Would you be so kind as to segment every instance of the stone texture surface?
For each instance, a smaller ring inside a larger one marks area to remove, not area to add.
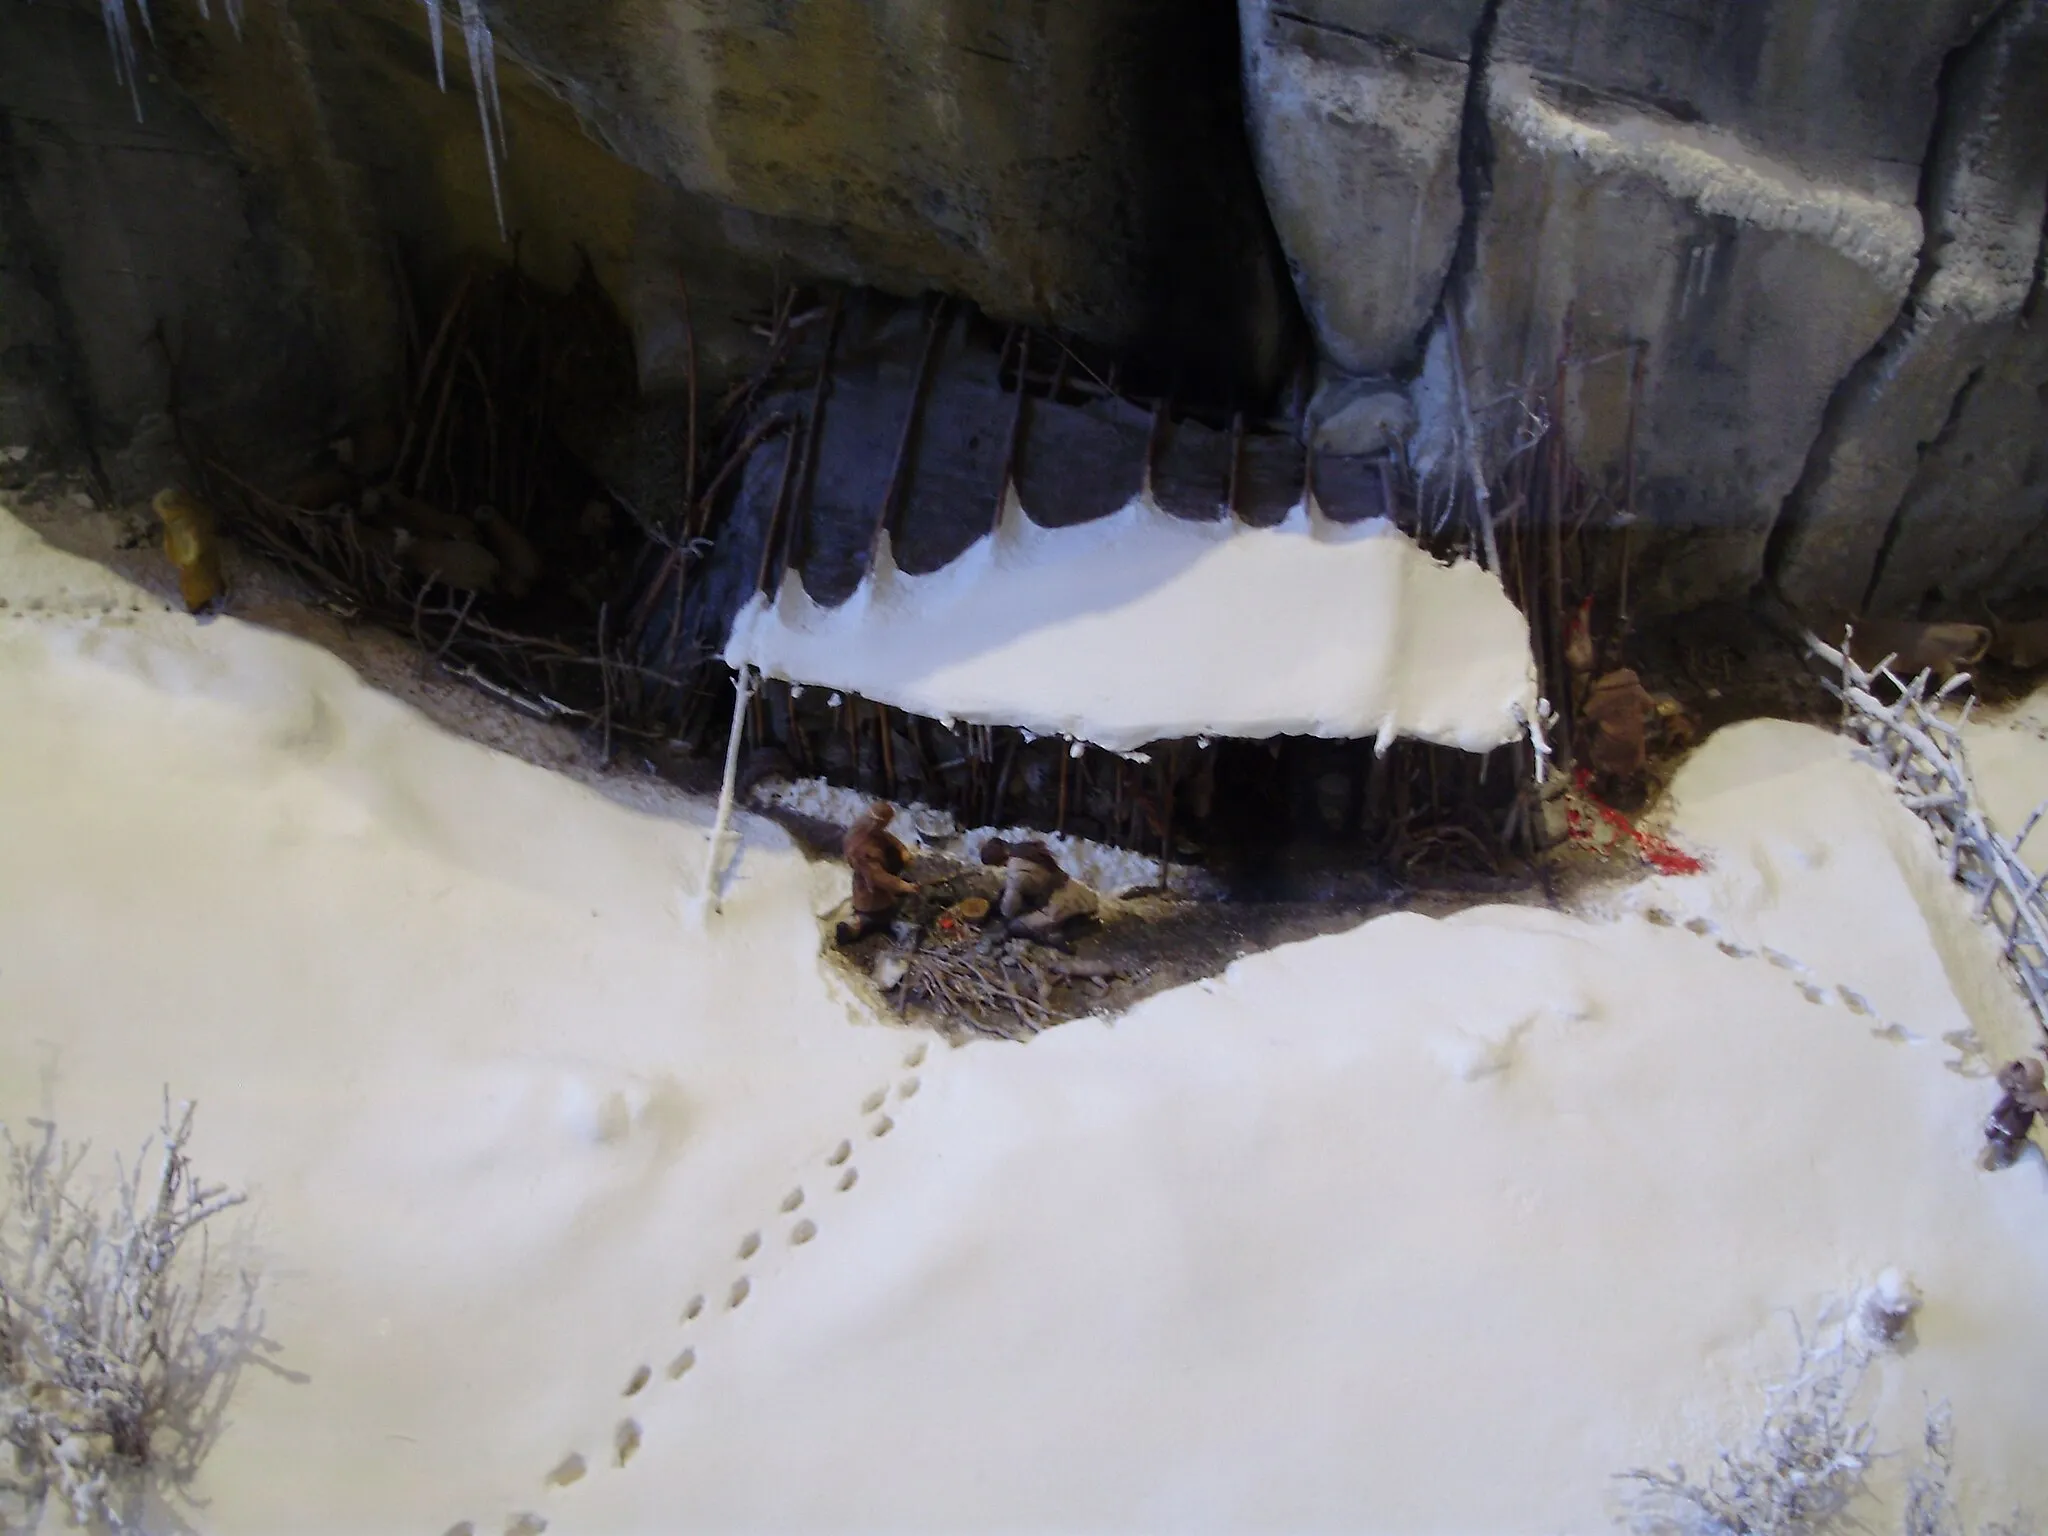
[[[1497,64],[1488,83],[1494,193],[1481,216],[1464,314],[1475,398],[1527,384],[1549,388],[1555,360],[1565,351],[1596,362],[1570,373],[1565,407],[1581,465],[1597,484],[1621,484],[1631,345],[1648,345],[1638,415],[1636,512],[1649,524],[1638,544],[1637,590],[1645,606],[1678,608],[1741,593],[1761,575],[1765,545],[1783,499],[1796,482],[1836,382],[1881,336],[1906,295],[1919,251],[1919,220],[1911,206],[1811,183],[1794,169],[1748,154],[1728,134],[1673,122],[1608,98],[1571,100],[1528,73]]]
[[[2006,7],[1950,69],[1942,134],[1936,140],[1927,179],[1932,230],[1913,294],[1887,335],[1845,378],[1809,457],[1807,472],[1785,509],[1775,576],[1794,604],[1816,612],[1917,612],[1924,598],[1952,606],[1962,590],[1991,575],[1997,560],[2017,543],[2008,496],[1943,497],[1954,476],[1921,474],[1924,459],[1942,445],[1996,359],[2001,374],[2029,372],[2016,326],[2035,289],[2048,195],[2048,114],[2042,110],[2041,84],[2048,79],[2048,4],[2026,0]],[[1960,583],[1955,578],[1968,568],[1976,579]]]
[[[1637,599],[1667,609],[1738,594],[1768,576],[1801,601],[1947,612],[1985,592],[2048,602],[2040,254],[2048,155],[2046,0],[925,0],[882,6],[860,0],[494,0],[509,141],[503,192],[522,267],[557,289],[591,275],[627,320],[647,408],[615,431],[624,482],[668,500],[688,347],[710,387],[758,355],[748,321],[789,278],[961,294],[994,317],[1057,326],[1122,358],[1123,382],[1271,417],[1309,321],[1326,381],[1380,401],[1335,448],[1380,441],[1402,418],[1385,391],[1406,387],[1418,420],[1408,451],[1426,465],[1445,441],[1444,299],[1457,302],[1476,401],[1548,380],[1562,348],[1592,362],[1570,371],[1563,407],[1587,476],[1612,491],[1623,479],[1630,351],[1644,349],[1637,441]],[[167,459],[167,378],[152,329],[185,336],[184,403],[252,454],[304,442],[392,394],[415,316],[392,276],[394,249],[438,285],[470,258],[503,259],[457,28],[448,32],[448,90],[438,89],[418,0],[312,0],[250,8],[243,39],[186,0],[160,0],[145,123],[135,126],[90,5],[0,0],[0,442],[93,453],[138,487]],[[1253,501],[1299,484],[1301,445],[1262,447],[1242,476]],[[1206,465],[1217,445],[1190,432],[1184,451]]]
[[[344,408],[331,348],[296,301],[305,292],[289,243],[256,205],[226,138],[148,73],[141,83],[144,120],[111,77],[107,43],[95,15],[70,7],[8,5],[0,58],[0,434],[33,451],[21,468],[68,455],[86,457],[115,492],[132,496],[154,491],[180,463],[171,427],[172,367],[191,423],[244,462],[262,462],[270,445],[317,436]]]
[[[1244,136],[1232,0],[1113,0],[1051,5],[1042,0],[938,0],[883,6],[864,0],[628,0],[595,9],[582,0],[505,0],[491,9],[502,42],[569,103],[618,156],[659,179],[751,214],[807,229],[842,258],[840,273],[904,294],[930,288],[962,294],[1001,318],[1058,322],[1106,346],[1156,350],[1188,376],[1277,378],[1296,307],[1261,207]]]
[[[1332,0],[1310,7],[1281,0],[1243,0],[1241,8],[1251,135],[1265,198],[1323,355],[1339,367],[1358,373],[1386,373],[1411,361],[1449,272],[1463,217],[1459,178],[1460,134],[1469,82],[1471,46],[1481,9],[1477,3],[1426,7]]]

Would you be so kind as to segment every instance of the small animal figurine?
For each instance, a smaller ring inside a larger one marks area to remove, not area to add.
[[[918,894],[920,888],[902,875],[908,863],[908,853],[903,844],[887,830],[895,815],[894,806],[877,800],[847,829],[841,849],[852,875],[852,918],[837,925],[836,940],[844,947],[888,925],[904,897]]]
[[[2039,1059],[2021,1059],[2008,1062],[1996,1075],[2003,1094],[1984,1124],[1986,1144],[1979,1158],[1980,1167],[1993,1171],[2011,1166],[2025,1150],[2036,1116],[2048,1115],[2048,1085],[2044,1085],[2044,1069]]]
[[[179,574],[180,592],[188,611],[196,614],[220,599],[225,591],[216,526],[211,511],[196,498],[177,488],[168,488],[157,493],[151,506],[164,527],[164,552]]]
[[[1993,638],[1989,653],[1992,658],[2006,665],[2022,671],[2034,671],[2048,666],[2048,618],[2014,622],[1995,621],[1993,628]]]
[[[1890,671],[1904,682],[1930,669],[1938,682],[1946,683],[1958,672],[1981,661],[1991,648],[1992,632],[1986,626],[1964,623],[1928,623],[1879,620],[1854,621],[1849,651],[1858,664],[1870,669],[1891,655]]]

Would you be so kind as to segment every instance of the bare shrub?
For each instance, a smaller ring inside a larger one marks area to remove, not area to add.
[[[1696,1479],[1677,1463],[1664,1472],[1635,1469],[1623,1474],[1625,1521],[1635,1536],[1823,1536],[1853,1528],[1847,1511],[1867,1489],[1867,1473],[1876,1456],[1874,1428],[1855,1404],[1869,1360],[1839,1326],[1818,1330],[1812,1339],[1798,1329],[1799,1361],[1787,1379],[1766,1389],[1762,1419],[1743,1444],[1720,1449],[1714,1462]]]
[[[31,1528],[53,1494],[78,1522],[130,1527],[145,1468],[179,1484],[190,1478],[218,1430],[222,1409],[257,1332],[252,1278],[242,1275],[240,1312],[225,1322],[202,1235],[193,1256],[193,1234],[245,1197],[198,1181],[187,1156],[194,1106],[172,1106],[166,1094],[162,1124],[111,1191],[80,1190],[78,1174],[89,1148],[61,1141],[48,1121],[33,1121],[27,1141],[0,1128],[8,1157],[6,1204],[0,1211],[0,1439],[13,1449],[13,1477],[0,1470],[0,1492],[22,1505]]]
[[[1824,1313],[1811,1338],[1795,1325],[1798,1359],[1787,1379],[1765,1389],[1762,1418],[1738,1445],[1719,1449],[1713,1462],[1696,1478],[1678,1463],[1661,1473],[1638,1468],[1622,1474],[1621,1522],[1636,1536],[1871,1536],[1873,1528],[1850,1512],[1868,1493],[1868,1471],[1881,1456],[1868,1410],[1859,1404],[1864,1377],[1886,1338],[1859,1332],[1853,1315],[1838,1321]],[[1968,1536],[1949,1490],[1954,1439],[1951,1413],[1944,1402],[1931,1410],[1924,1425],[1922,1463],[1908,1476],[1900,1523],[1901,1536]],[[2009,1521],[1983,1525],[1978,1536],[2025,1536],[2031,1526],[2017,1513]]]

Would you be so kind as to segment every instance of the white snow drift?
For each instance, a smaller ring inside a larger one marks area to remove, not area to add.
[[[1930,1400],[1954,1402],[1960,1491],[1971,1522],[2048,1505],[2038,1384],[2048,1377],[2048,1181],[2038,1157],[1996,1176],[1971,1164],[1992,1093],[1970,1033],[2004,1051],[2029,1027],[1915,819],[1841,741],[1769,721],[1717,734],[1680,777],[1678,831],[1711,872],[1632,887],[1609,916],[1492,907],[1440,922],[1408,913],[1245,960],[1215,981],[1156,997],[1126,1017],[958,1051],[876,1023],[827,984],[813,915],[845,890],[751,818],[722,918],[693,930],[679,897],[704,855],[702,808],[638,811],[438,732],[309,647],[224,620],[200,627],[0,520],[0,1119],[45,1113],[112,1150],[154,1125],[163,1082],[201,1102],[196,1160],[244,1188],[277,1353],[245,1379],[186,1519],[216,1536],[378,1531],[574,1532],[1589,1531],[1605,1527],[1618,1470],[1699,1457],[1789,1354],[1785,1319],[1897,1269],[1925,1298],[1911,1352],[1885,1358],[1872,1385],[1887,1444],[1909,1448]],[[1894,1499],[1909,1460],[1879,1469]]]
[[[918,577],[899,570],[884,543],[872,570],[843,605],[821,608],[791,571],[772,600],[758,593],[737,617],[724,659],[791,682],[838,688],[927,716],[1069,736],[1118,750],[1185,736],[1410,737],[1480,751],[1511,741],[1534,710],[1535,682],[1525,621],[1494,577],[1469,560],[1442,566],[1387,521],[1341,526],[1306,504],[1272,530],[1175,518],[1141,498],[1095,523],[1051,530],[1033,523],[1012,494],[997,529],[942,570]]]

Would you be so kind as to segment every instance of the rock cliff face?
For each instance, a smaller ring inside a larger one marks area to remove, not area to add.
[[[681,383],[684,290],[709,374],[746,356],[744,314],[790,277],[959,294],[996,319],[1053,326],[1104,351],[1153,391],[1270,411],[1311,364],[1323,432],[1344,438],[1401,436],[1418,463],[1445,459],[1451,321],[1479,407],[1558,382],[1580,462],[1596,485],[1625,484],[1632,414],[1639,593],[1669,610],[1775,583],[1811,610],[1949,613],[2048,595],[2048,351],[2040,322],[2048,155],[2048,0],[904,0],[485,0],[504,76],[506,217],[527,270],[564,287],[588,266],[627,320],[650,398]],[[471,252],[503,253],[456,35],[444,94],[415,0],[284,0],[249,9],[241,38],[185,0],[159,0],[138,128],[89,7],[0,1],[0,446],[95,453],[116,484],[147,482],[161,436],[166,363],[146,345],[159,320],[188,347],[183,403],[249,443],[304,441],[389,397],[407,331],[391,251],[445,273]]]

